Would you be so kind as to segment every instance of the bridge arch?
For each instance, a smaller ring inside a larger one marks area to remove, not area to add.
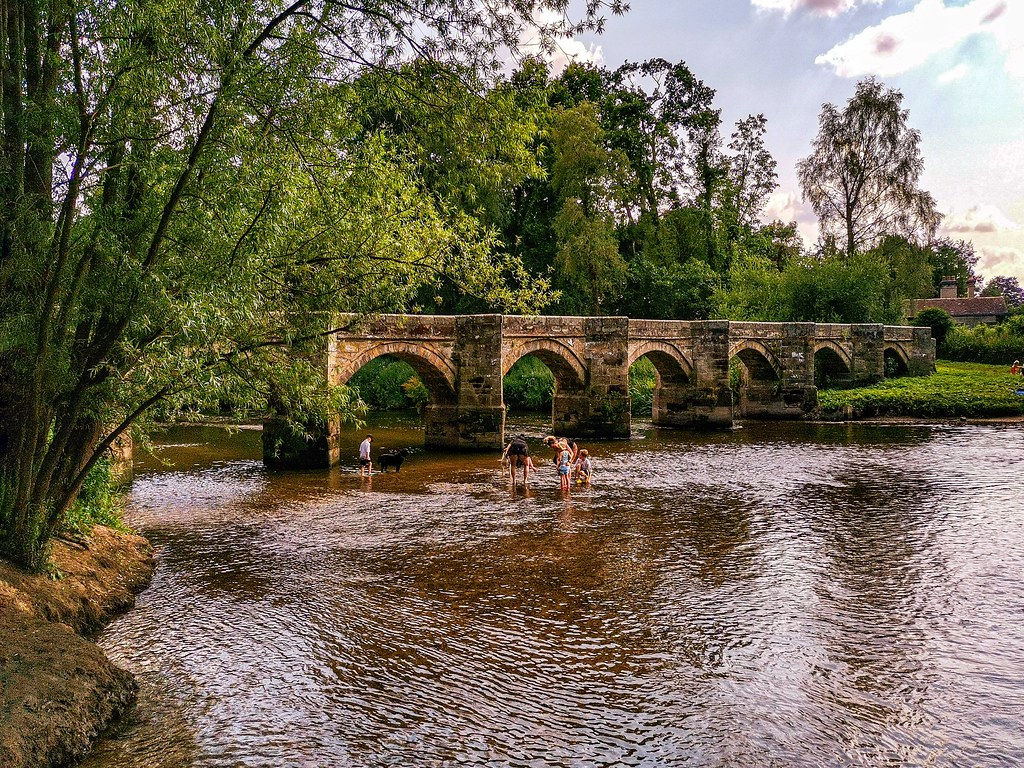
[[[502,376],[506,375],[518,360],[529,355],[535,356],[551,369],[557,384],[561,388],[579,389],[583,387],[587,379],[586,367],[570,346],[558,340],[537,338],[514,345],[502,358]]]
[[[885,376],[895,375],[896,376],[903,376],[908,374],[910,369],[910,356],[900,343],[896,342],[887,342],[884,347],[883,354]]]
[[[813,350],[814,374],[815,386],[827,388],[838,386],[846,386],[851,381],[853,367],[852,356],[841,344],[829,339],[817,341]]]
[[[642,357],[646,356],[653,364],[661,380],[685,383],[689,381],[693,373],[693,365],[683,352],[673,344],[657,341],[647,341],[629,349],[628,364],[630,366]]]
[[[774,353],[761,342],[751,339],[743,339],[730,347],[729,355],[730,359],[735,357],[740,359],[752,379],[763,381],[777,381],[782,379],[782,367]]]
[[[406,363],[414,370],[428,390],[435,402],[452,403],[456,402],[455,368],[451,360],[428,346],[406,342],[381,342],[361,349],[356,356],[340,361],[335,371],[334,383],[345,384],[359,370],[374,359],[383,356],[393,357]]]

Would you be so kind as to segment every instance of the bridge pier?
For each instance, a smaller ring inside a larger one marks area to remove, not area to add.
[[[861,386],[874,383],[884,378],[885,374],[884,352],[885,346],[885,330],[882,324],[863,324],[850,327],[850,338],[852,349],[853,366],[851,373],[853,383]]]
[[[503,315],[468,315],[456,317],[452,357],[456,370],[454,403],[442,402],[429,404],[424,411],[425,429],[424,441],[426,446],[468,449],[502,449],[504,436],[505,410],[502,398],[502,376],[501,367]]]
[[[756,345],[744,340],[737,345],[737,354],[744,366],[741,377],[740,398],[740,409],[742,417],[766,419],[794,419],[802,417],[817,405],[817,389],[814,383],[814,323],[781,323],[777,324],[741,324],[747,334],[764,337],[772,349],[760,343]]]
[[[730,337],[729,321],[696,321],[691,323],[690,349],[693,363],[693,370],[689,381],[681,381],[677,378],[663,375],[654,396],[653,422],[660,426],[694,428],[729,429],[734,423],[732,391],[730,387],[729,360]]]
[[[628,345],[628,319],[623,317],[593,317],[583,319],[582,337],[582,355],[587,373],[583,388],[569,392],[555,391],[552,408],[552,427],[558,435],[585,437],[629,437],[631,428]]]

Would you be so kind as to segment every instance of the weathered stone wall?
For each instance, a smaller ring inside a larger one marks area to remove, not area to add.
[[[935,369],[935,359],[936,345],[935,341],[931,336],[930,329],[926,327],[894,326],[886,326],[884,335],[886,343],[898,347],[905,358],[909,375],[916,376],[930,375]]]
[[[556,434],[583,437],[628,437],[630,428],[630,409],[628,379],[628,319],[605,317],[589,318],[561,316],[547,317],[505,316],[502,370],[506,373],[518,359],[528,354],[537,355],[552,371],[556,380],[552,409],[552,429]]]
[[[733,405],[729,379],[729,323],[725,321],[671,321],[629,320],[628,327],[631,362],[644,355],[653,361],[658,373],[658,384],[654,395],[653,422],[663,426],[709,428],[727,428],[733,425]]]
[[[505,412],[502,396],[502,370],[501,365],[503,316],[499,315],[470,315],[457,317],[455,321],[452,360],[456,371],[454,404],[438,403],[427,407],[424,442],[428,445],[476,449],[501,449],[503,440]]]

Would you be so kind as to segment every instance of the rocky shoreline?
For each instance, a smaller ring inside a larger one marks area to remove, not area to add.
[[[134,605],[136,595],[150,583],[154,570],[153,550],[144,538],[99,526],[82,542],[56,541],[51,558],[58,577],[28,574],[0,559],[0,764],[6,768],[44,768],[73,764],[85,758],[98,736],[133,705],[137,687],[133,676],[114,665],[88,636]]]

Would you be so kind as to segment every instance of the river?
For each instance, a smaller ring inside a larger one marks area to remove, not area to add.
[[[747,423],[743,429],[709,434],[641,428],[632,440],[587,443],[595,463],[594,483],[562,495],[539,425],[524,423],[539,470],[527,491],[503,481],[496,456],[424,450],[416,423],[374,423],[375,448],[414,448],[401,471],[360,480],[353,460],[362,433],[346,433],[345,465],[332,471],[270,473],[260,463],[258,430],[178,429],[157,440],[161,459],[140,461],[130,495],[129,521],[158,548],[158,574],[133,611],[108,626],[99,645],[141,680],[138,711],[85,762],[86,768],[428,766],[922,766],[955,768],[1024,765],[1024,430],[1018,425],[878,425]]]

